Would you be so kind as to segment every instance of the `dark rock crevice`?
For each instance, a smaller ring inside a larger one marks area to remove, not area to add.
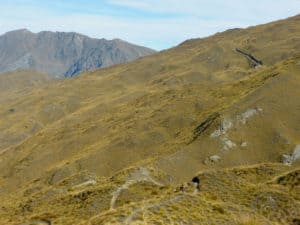
[[[255,67],[263,65],[263,62],[260,60],[259,60],[252,55],[245,52],[237,48],[235,50],[236,52],[241,54],[247,58],[249,62],[251,67],[255,68]]]
[[[199,125],[195,128],[193,134],[194,132],[193,138],[190,142],[189,144],[191,144],[193,142],[209,128],[220,116],[220,114],[216,112],[212,114],[207,118],[207,119],[200,123],[200,125]]]

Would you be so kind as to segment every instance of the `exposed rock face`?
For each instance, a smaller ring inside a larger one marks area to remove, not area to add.
[[[294,150],[292,154],[284,154],[283,157],[283,163],[286,165],[290,165],[294,162],[300,159],[300,145],[297,145]]]
[[[215,163],[221,160],[221,157],[217,155],[212,155],[214,156],[209,157],[210,161]]]
[[[242,144],[241,142],[241,147],[245,148],[246,146],[247,148],[248,144],[247,142],[243,142]]]
[[[300,159],[300,145],[297,145],[293,153],[293,157],[295,161]]]
[[[138,46],[119,40],[94,39],[77,33],[53,32],[44,31],[36,34],[25,29],[8,32],[0,37],[0,72],[6,72],[21,69],[28,69],[33,68],[47,73],[51,76],[58,77],[68,77],[73,76],[83,71],[98,69],[120,63],[131,61],[143,56],[156,52],[150,49]]]
[[[262,112],[263,112],[263,109],[257,107],[252,109],[248,109],[240,115],[238,115],[234,118],[225,118],[221,123],[218,129],[217,129],[209,136],[212,138],[219,138],[223,146],[221,151],[227,151],[236,147],[238,145],[231,140],[230,139],[227,133],[230,130],[235,126],[241,124],[241,125],[245,125],[249,119],[256,115],[257,115]],[[240,147],[247,147],[248,143],[247,142],[243,142]]]

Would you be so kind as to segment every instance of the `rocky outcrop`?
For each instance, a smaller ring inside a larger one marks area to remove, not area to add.
[[[297,145],[294,150],[292,154],[284,154],[282,157],[282,162],[286,165],[292,165],[292,163],[298,160],[300,160],[300,145]]]
[[[218,138],[222,144],[222,151],[227,151],[236,147],[238,145],[232,141],[228,135],[227,132],[235,126],[241,124],[241,125],[245,125],[249,119],[250,119],[254,116],[258,115],[263,112],[263,109],[262,109],[258,107],[254,107],[256,108],[251,108],[242,113],[234,118],[226,118],[221,122],[219,126],[210,136],[212,138]],[[247,147],[248,143],[244,141],[241,145],[241,147]]]
[[[218,155],[213,155],[205,159],[203,163],[206,165],[213,163],[216,163],[220,161],[221,159],[222,158]]]

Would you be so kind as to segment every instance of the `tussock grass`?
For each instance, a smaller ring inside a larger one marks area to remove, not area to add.
[[[290,153],[294,146],[299,143],[300,109],[299,100],[300,92],[299,41],[299,15],[290,19],[242,30],[232,30],[203,39],[190,40],[172,49],[129,63],[84,74],[69,80],[51,82],[47,85],[39,86],[40,81],[31,89],[26,88],[19,92],[14,89],[1,91],[0,127],[1,133],[0,152],[0,196],[1,200],[0,223],[10,225],[33,221],[37,218],[52,221],[56,225],[75,224],[89,224],[93,225],[134,223],[145,224],[287,224],[299,218],[299,190],[298,163],[289,168],[279,163],[282,154]],[[224,151],[224,139],[211,138],[211,134],[222,126],[222,122],[227,119],[235,121],[233,126],[222,135],[235,144],[234,148]],[[235,47],[248,52],[264,62],[264,66],[253,69],[245,58],[235,52]],[[200,192],[195,191],[191,184],[182,192],[179,187],[184,183],[189,183],[197,173],[201,181]],[[248,110],[259,109],[258,114],[244,121],[237,120]],[[213,155],[220,155],[221,161],[214,163],[204,164],[205,160]],[[137,179],[146,167],[148,179],[142,181]],[[112,208],[111,203],[116,189],[121,190]],[[240,145],[247,142],[247,146]],[[134,179],[139,181],[130,183]]]

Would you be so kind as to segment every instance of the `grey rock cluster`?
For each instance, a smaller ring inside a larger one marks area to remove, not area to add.
[[[297,145],[294,150],[292,154],[284,154],[282,157],[282,162],[286,165],[290,165],[294,162],[298,160],[300,160],[300,145]]]
[[[221,157],[218,155],[213,155],[205,159],[203,163],[206,165],[217,163],[221,160]]]

